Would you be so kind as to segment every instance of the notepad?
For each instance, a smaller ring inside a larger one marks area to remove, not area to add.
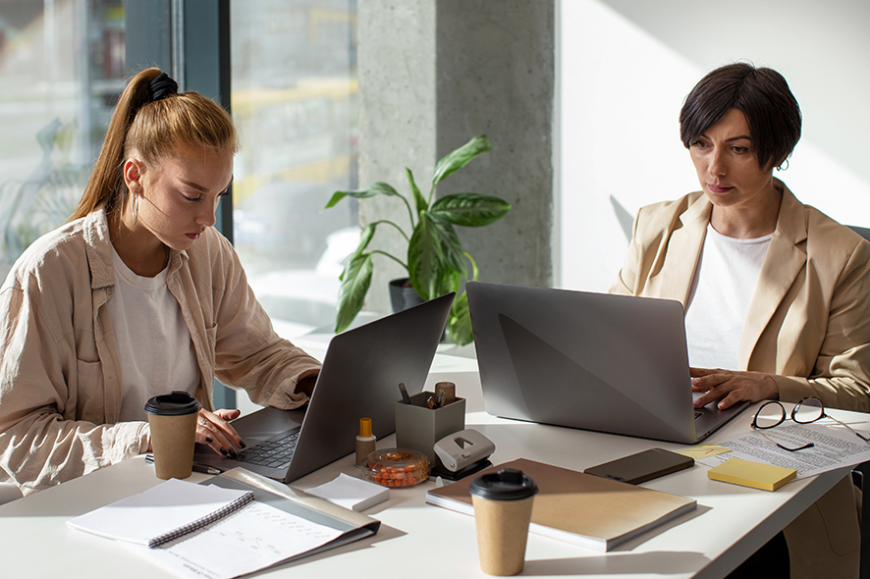
[[[359,512],[389,499],[389,488],[341,473],[336,479],[324,484],[306,491],[307,493],[327,500],[334,504]]]
[[[714,480],[770,491],[774,491],[792,480],[796,477],[796,470],[767,464],[748,461],[737,458],[733,458],[708,471],[708,478]]]

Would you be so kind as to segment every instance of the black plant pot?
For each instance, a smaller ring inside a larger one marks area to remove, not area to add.
[[[396,313],[420,304],[424,301],[410,284],[408,278],[402,278],[393,280],[389,282],[389,288],[391,304],[393,313]],[[441,338],[441,342],[445,342],[447,339],[446,327]]]
[[[389,282],[389,288],[391,304],[393,313],[402,311],[416,305],[420,304],[424,301],[410,284],[408,278],[402,278],[393,280]]]

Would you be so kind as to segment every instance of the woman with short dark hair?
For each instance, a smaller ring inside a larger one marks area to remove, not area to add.
[[[828,407],[870,412],[870,242],[813,208],[802,204],[773,172],[786,167],[801,130],[801,111],[784,78],[775,71],[741,63],[721,67],[706,75],[689,94],[680,114],[681,138],[695,167],[701,190],[676,200],[644,207],[638,213],[626,261],[611,292],[679,300],[684,305],[693,391],[704,393],[695,403],[698,407],[712,402],[725,409],[738,401],[776,399],[795,403],[807,396],[816,396]],[[850,482],[846,479],[786,529],[794,575],[841,577],[856,575],[860,537]]]

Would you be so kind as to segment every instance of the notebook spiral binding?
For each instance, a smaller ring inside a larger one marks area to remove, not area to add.
[[[253,492],[248,492],[217,510],[188,524],[168,532],[149,540],[148,545],[149,548],[155,548],[171,541],[200,529],[227,516],[253,501],[255,497]]]

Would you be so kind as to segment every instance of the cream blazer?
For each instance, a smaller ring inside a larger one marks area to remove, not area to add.
[[[123,379],[107,302],[114,290],[115,278],[108,224],[102,209],[41,237],[20,257],[0,291],[0,479],[14,482],[26,494],[46,488],[146,451],[151,437],[147,422],[119,422]],[[213,410],[212,393],[215,377],[227,385],[246,392],[256,404],[295,409],[309,398],[295,389],[299,381],[319,373],[320,363],[275,333],[267,314],[256,300],[233,247],[213,228],[209,228],[189,250],[171,253],[166,285],[178,302],[191,337],[201,378],[198,394],[204,408]]]
[[[769,373],[778,384],[781,400],[793,402],[814,394],[830,407],[870,412],[870,242],[812,207],[801,204],[781,182],[782,198],[776,229],[771,240],[749,308],[739,344],[739,369]],[[679,300],[685,308],[713,206],[702,192],[695,192],[675,201],[661,203],[642,208],[635,219],[633,237],[622,269],[610,292]],[[789,546],[792,577],[858,577],[860,533],[851,482],[848,476],[783,530]]]
[[[749,308],[739,344],[739,369],[769,373],[778,384],[781,400],[795,402],[809,395],[816,395],[828,407],[870,412],[870,244],[859,235],[813,208],[800,203],[786,187],[777,181],[783,192],[777,225],[769,246]],[[686,305],[713,206],[703,193],[695,192],[675,201],[661,203],[642,208],[635,221],[633,236],[624,265],[610,292],[622,294],[675,299]]]

